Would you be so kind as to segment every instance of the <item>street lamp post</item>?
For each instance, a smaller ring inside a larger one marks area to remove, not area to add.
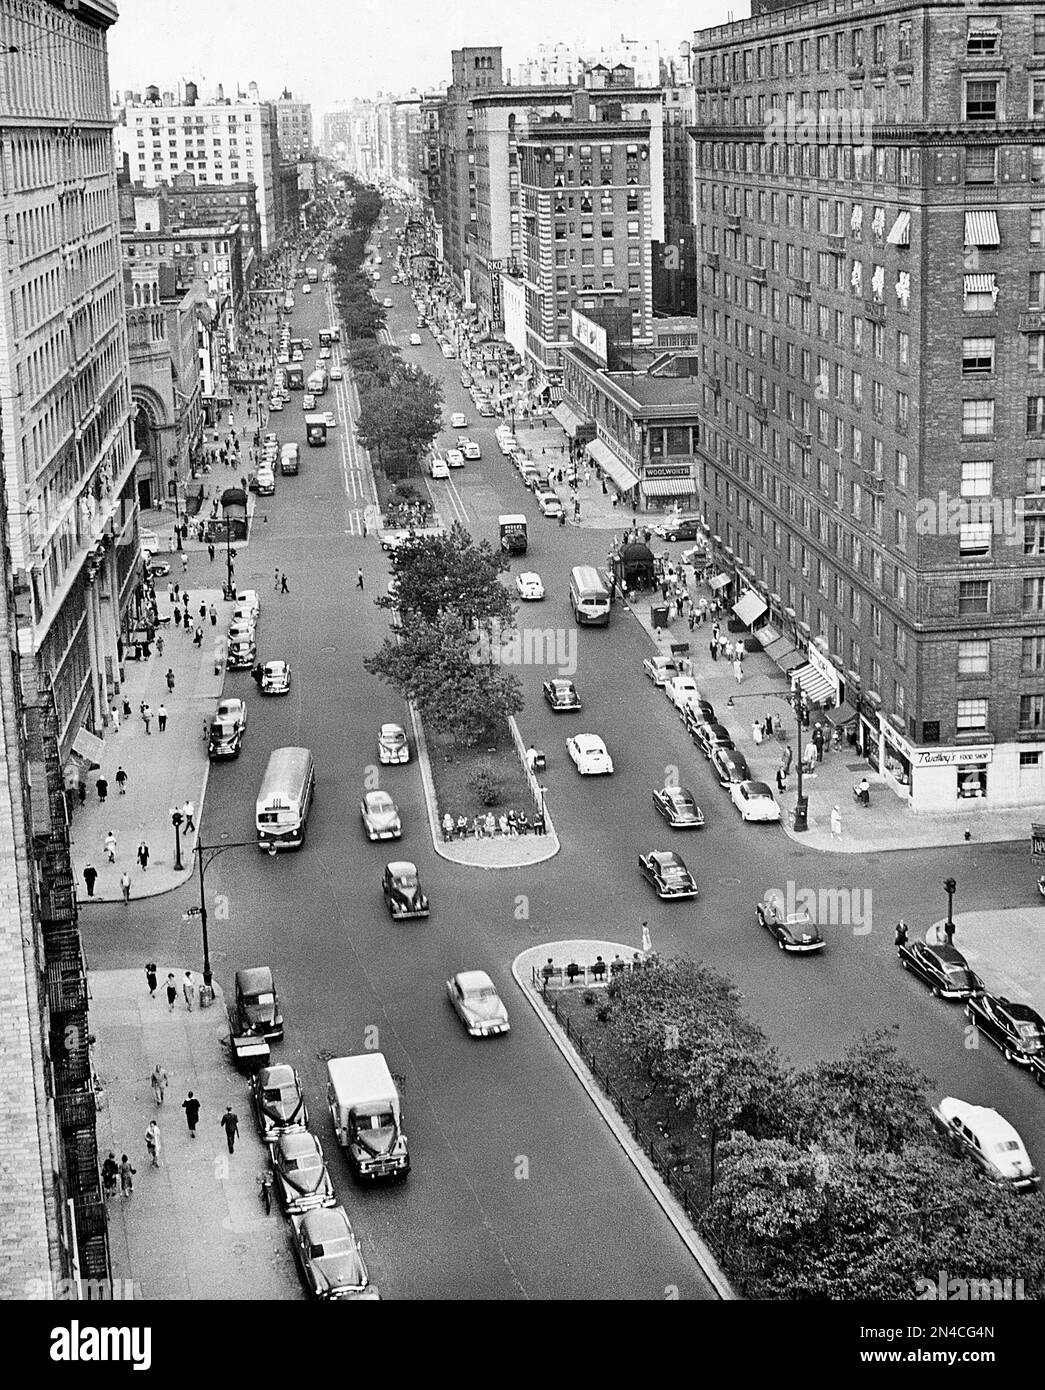
[[[229,600],[235,597],[235,591],[232,561],[233,556],[231,548],[231,519],[227,514],[223,518],[224,522],[226,545],[226,559],[227,573],[225,598]]]
[[[763,694],[748,692],[729,697],[727,705],[733,707],[736,699],[756,698],[761,699],[775,698],[782,699],[792,707],[796,716],[797,740],[797,798],[792,827],[797,832],[808,831],[808,799],[804,792],[802,764],[802,743],[803,719],[808,713],[808,707],[802,690],[796,690],[790,697],[780,692],[767,692]]]
[[[171,810],[171,822],[173,826],[175,834],[175,843],[176,849],[175,856],[174,871],[180,871],[184,868],[181,855],[181,850],[180,829],[184,819],[182,812],[177,809]]]
[[[223,851],[234,848],[254,848],[258,841],[238,842],[226,842],[219,845],[204,845],[197,840],[194,849],[197,859],[199,883],[199,904],[204,962],[203,977],[205,989],[211,990],[213,978],[209,953],[208,920],[205,892],[204,875],[206,869]],[[277,851],[274,841],[267,851],[270,856],[275,858]]]
[[[955,932],[955,924],[953,920],[953,900],[957,885],[954,878],[947,878],[944,883],[944,890],[947,895],[948,902],[947,917],[944,927],[947,943],[952,945]]]

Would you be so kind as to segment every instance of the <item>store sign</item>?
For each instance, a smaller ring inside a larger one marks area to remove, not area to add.
[[[606,329],[574,308],[571,312],[571,333],[575,341],[588,352],[598,359],[603,366],[608,365]]]
[[[819,649],[815,644],[811,642],[805,655],[809,663],[823,678],[831,682],[837,700],[840,680],[839,673],[831,662]]]
[[[902,754],[908,761],[915,761],[916,755],[913,746],[897,732],[882,717],[881,730],[887,742]]]
[[[911,761],[914,768],[954,766],[967,763],[988,763],[992,761],[993,747],[989,745],[984,747],[973,746],[932,749],[911,750]]]
[[[647,464],[644,473],[645,478],[667,479],[672,478],[690,478],[692,475],[689,467],[667,466],[659,466],[655,464]]]

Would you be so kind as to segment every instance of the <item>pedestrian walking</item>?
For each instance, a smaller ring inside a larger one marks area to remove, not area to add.
[[[782,765],[778,765],[775,776],[778,792],[783,793],[786,788],[786,780]]]
[[[837,839],[841,840],[842,830],[842,822],[840,809],[836,804],[832,809],[830,818],[831,834],[832,840]]]
[[[217,626],[217,611],[216,606],[212,603],[209,610],[210,621],[212,626]]]
[[[154,998],[157,987],[157,965],[153,962],[145,964],[145,970],[150,997]]]
[[[173,693],[175,689],[175,676],[172,668],[169,668],[166,673],[166,684],[169,693]]]
[[[188,565],[188,558],[187,554],[183,550],[181,560],[182,558],[182,568],[183,574],[187,573]]]
[[[200,1110],[200,1103],[192,1091],[189,1091],[186,1100],[182,1102],[182,1107],[185,1112],[188,1129],[191,1137],[196,1138],[196,1128],[199,1120]]]
[[[157,719],[159,732],[164,732],[166,729],[168,714],[165,706],[162,702],[158,707],[157,712]]]
[[[360,568],[357,573],[356,587],[362,591],[364,587],[364,578],[362,569]]]
[[[154,1118],[149,1124],[145,1133],[145,1141],[147,1150],[149,1154],[151,1166],[159,1168],[159,1156],[162,1146],[161,1133],[157,1122]]]
[[[133,1178],[136,1174],[136,1169],[132,1166],[128,1156],[123,1153],[119,1167],[119,1173],[122,1196],[126,1198],[133,1194]]]
[[[174,630],[176,630],[181,626],[182,614],[180,607],[176,605],[174,608],[172,618]],[[173,686],[169,685],[168,689],[173,690]]]
[[[717,662],[718,656],[718,643],[713,637],[709,644],[709,652],[712,660]]]
[[[191,617],[187,604],[182,617],[183,632],[189,633],[191,622]]]
[[[756,746],[760,746],[763,741],[764,732],[761,722],[756,720],[752,725],[752,740]]]
[[[137,860],[143,872],[147,871],[148,864],[150,856],[150,851],[148,846],[144,839],[139,844],[137,851]]]
[[[103,1192],[106,1197],[115,1197],[119,1175],[119,1166],[116,1161],[114,1151],[110,1151],[102,1165],[101,1172],[103,1184]]]
[[[785,747],[782,763],[784,775],[785,777],[789,776],[793,759],[793,749],[789,743]]]
[[[193,803],[190,799],[183,804],[182,811],[184,819],[184,831],[196,831],[194,819],[195,811]]]
[[[214,561],[216,552],[213,542],[209,542],[207,548],[210,563]]]
[[[192,1012],[196,999],[196,986],[193,979],[191,971],[186,971],[183,979],[182,988],[183,995],[186,1003],[187,1011]]]
[[[194,632],[193,639],[193,644],[197,646],[202,646],[204,631],[203,626],[197,625]]]
[[[85,805],[87,793],[87,789],[86,782],[81,779],[78,783],[78,787],[77,792],[80,806],[83,807]]]
[[[117,842],[114,831],[110,829],[107,834],[104,840],[104,851],[108,860],[112,865],[115,861]]]
[[[99,803],[104,805],[108,792],[108,781],[103,775],[96,780],[96,787]]]
[[[738,685],[742,683],[743,679],[743,671],[741,659],[737,658],[733,662],[733,670],[736,681]]]
[[[274,591],[278,592],[280,585],[280,571],[277,566],[274,576]]]
[[[822,763],[824,750],[824,733],[821,724],[817,723],[814,728],[812,738],[814,744],[816,761]]]
[[[285,572],[281,573],[280,592],[282,594],[289,594],[289,587],[287,577]]]
[[[131,882],[129,875],[126,870],[120,875],[120,886],[124,905],[129,905]]]
[[[645,953],[649,953],[652,949],[651,935],[647,921],[643,921],[642,925],[641,942],[641,950]]]
[[[177,984],[173,972],[169,972],[166,978],[165,985],[165,992],[167,999],[169,1008],[169,1012],[173,1012],[177,997]]]
[[[93,864],[89,863],[83,868],[83,876],[85,883],[88,897],[93,897],[98,874]]]
[[[200,606],[198,615],[201,623],[206,621],[208,611],[206,602],[204,600]]]
[[[110,710],[110,718],[113,728],[113,732],[118,734],[120,729],[120,717],[117,705],[114,703]]]
[[[219,1125],[224,1129],[229,1153],[234,1153],[236,1139],[238,1135],[238,1117],[230,1105],[226,1107],[226,1111],[219,1121]]]
[[[897,948],[907,944],[908,940],[908,926],[902,917],[898,922],[895,929],[895,938],[894,943]]]

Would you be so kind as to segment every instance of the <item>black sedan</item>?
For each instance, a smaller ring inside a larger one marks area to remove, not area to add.
[[[704,825],[704,816],[690,791],[676,786],[654,790],[652,794],[653,806],[672,828],[685,829],[698,828]]]
[[[758,923],[773,935],[780,949],[788,953],[809,954],[823,950],[826,944],[818,928],[804,906],[789,902],[779,890],[769,890],[756,908],[756,916]]]
[[[578,711],[582,708],[582,704],[573,681],[566,679],[554,679],[543,683],[543,694],[545,700],[554,712],[573,712]]]
[[[429,900],[421,888],[416,867],[413,863],[406,861],[395,861],[386,865],[382,882],[382,892],[393,921],[428,917],[430,912]]]
[[[694,741],[706,757],[710,757],[712,750],[717,747],[733,747],[732,737],[724,725],[716,723],[704,722],[690,730]]]
[[[1036,1064],[1045,1054],[1045,1020],[1030,1006],[985,993],[966,999],[966,1015],[977,1030],[981,1032],[1001,1050],[1007,1061],[1026,1066]]]
[[[718,744],[712,749],[710,760],[713,770],[721,785],[727,787],[734,783],[739,783],[750,779],[751,775],[745,756],[734,748]]]
[[[985,992],[983,984],[971,969],[962,953],[951,944],[932,944],[916,940],[897,946],[897,953],[903,968],[923,980],[936,997],[953,1000],[967,1000],[974,996]]]
[[[281,1134],[308,1129],[308,1112],[299,1076],[295,1068],[288,1064],[277,1064],[262,1069],[252,1077],[251,1084],[253,1103],[261,1137],[265,1143],[274,1143]]]
[[[687,731],[691,734],[704,723],[717,723],[717,717],[713,706],[706,698],[700,697],[688,702],[684,707],[682,717]]]
[[[695,881],[679,855],[672,851],[653,851],[639,856],[639,868],[643,876],[654,888],[659,898],[669,900],[691,899],[699,896]]]
[[[305,1131],[283,1133],[279,1136],[271,1153],[275,1187],[284,1211],[290,1216],[318,1206],[330,1206],[336,1203],[332,1181],[327,1170],[320,1141],[313,1135]]]

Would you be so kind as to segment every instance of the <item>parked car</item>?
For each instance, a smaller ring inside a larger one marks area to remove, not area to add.
[[[639,871],[655,890],[659,898],[668,900],[697,898],[698,894],[697,885],[681,857],[673,851],[653,851],[639,855]]]
[[[307,1287],[312,1296],[322,1300],[356,1300],[377,1301],[380,1297],[378,1289],[370,1283],[367,1268],[346,1212],[342,1206],[324,1206],[291,1216],[291,1238],[295,1254]]]
[[[249,1034],[269,1039],[281,1039],[284,1034],[284,1021],[271,969],[267,965],[237,970],[235,978],[235,992],[230,1021],[234,1034]]]
[[[716,776],[723,787],[728,787],[735,783],[750,780],[751,774],[745,756],[733,747],[717,744],[711,749],[710,762]]]
[[[897,952],[902,967],[925,982],[936,997],[952,1000],[964,1000],[986,991],[983,983],[971,969],[962,953],[955,946],[945,943],[930,943],[916,939],[897,946]]]
[[[507,1011],[486,971],[479,970],[460,971],[446,982],[447,993],[452,1006],[469,1034],[478,1037],[501,1035],[510,1031]]]
[[[271,1160],[277,1196],[287,1216],[298,1214],[315,1207],[332,1206],[336,1204],[333,1186],[326,1166],[321,1143],[317,1137],[306,1131],[286,1131],[278,1135],[271,1151]]]
[[[673,657],[661,655],[657,655],[644,660],[643,669],[648,678],[659,688],[665,688],[671,680],[679,674],[677,665]]]
[[[954,1149],[972,1158],[980,1167],[990,1181],[1021,1192],[1035,1190],[1040,1186],[1040,1178],[1031,1161],[1021,1137],[1012,1125],[994,1109],[974,1105],[952,1097],[945,1097],[933,1109],[933,1120]]]
[[[259,684],[260,692],[264,695],[284,695],[290,692],[292,675],[290,664],[282,660],[268,661],[263,667]]]
[[[543,683],[543,692],[544,698],[554,712],[578,712],[582,707],[581,701],[573,681],[559,677]]]
[[[382,724],[379,733],[379,761],[382,765],[405,764],[410,760],[409,744],[404,730],[400,725],[392,723]]]
[[[220,701],[210,724],[208,743],[208,756],[213,760],[238,756],[247,725],[247,714],[245,702],[241,700],[228,698]]]
[[[716,747],[733,747],[732,737],[727,728],[721,724],[704,722],[697,725],[691,729],[691,734],[694,741],[706,757],[710,757],[712,750]]]
[[[664,688],[670,702],[681,715],[688,704],[700,698],[700,692],[695,680],[691,675],[679,674],[670,679]]]
[[[675,786],[670,786],[652,791],[652,799],[654,808],[668,823],[672,828],[683,829],[701,828],[704,824],[704,816],[691,791]]]
[[[556,518],[562,514],[563,510],[561,502],[557,495],[551,491],[545,490],[535,491],[536,498],[539,509],[545,517]]]
[[[255,663],[257,650],[255,642],[252,637],[246,637],[229,644],[227,655],[227,665],[229,669],[250,669]]]
[[[1006,1060],[1026,1067],[1041,1059],[1045,1050],[1045,1021],[1031,1006],[985,993],[969,996],[966,1002],[966,1015],[973,1025],[1001,1050]]]
[[[734,805],[743,820],[753,822],[780,822],[780,807],[773,797],[770,787],[764,782],[749,780],[730,785],[730,794]]]
[[[274,1143],[282,1133],[306,1131],[308,1127],[308,1111],[299,1075],[294,1067],[288,1064],[282,1063],[262,1068],[251,1079],[252,1099],[261,1139],[266,1143]]]
[[[382,890],[385,901],[393,920],[402,920],[428,917],[430,913],[430,904],[420,885],[416,866],[410,861],[393,861],[386,865],[382,881]]]
[[[589,734],[580,734],[566,740],[567,751],[577,770],[582,775],[594,775],[613,774],[613,763],[604,742],[600,737]]]
[[[380,790],[366,792],[360,807],[364,827],[369,840],[398,839],[402,833],[402,826],[399,812],[393,799],[388,792]]]
[[[773,935],[780,949],[786,952],[808,954],[823,950],[826,944],[818,928],[803,905],[789,905],[781,890],[770,889],[756,907],[756,916],[758,923]]]

